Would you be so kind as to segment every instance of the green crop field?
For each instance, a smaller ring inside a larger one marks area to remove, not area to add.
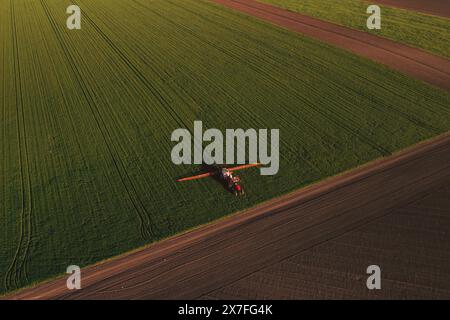
[[[371,2],[362,0],[257,0],[292,11],[301,13],[309,16],[328,21],[344,26],[378,35],[399,42],[423,49],[444,57],[450,58],[450,19],[420,13],[412,11],[384,6],[380,5],[381,9],[381,30],[368,30],[366,24],[367,19],[369,16],[366,11]]]
[[[202,0],[75,0],[82,9],[82,30],[66,29],[66,9],[74,1],[62,0],[0,0],[0,182],[0,292],[6,292],[63,273],[70,264],[85,266],[172,235],[309,184],[450,130],[450,95],[374,63],[346,52],[242,15]],[[280,128],[280,173],[274,176],[260,176],[258,169],[241,171],[247,195],[236,199],[212,178],[178,185],[174,179],[199,171],[198,166],[175,166],[171,161],[171,131],[181,127],[192,129],[194,120],[202,120],[205,127],[224,128]]]

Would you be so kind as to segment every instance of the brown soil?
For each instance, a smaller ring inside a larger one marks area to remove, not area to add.
[[[207,294],[202,299],[370,299],[450,299],[450,227],[450,188],[448,182],[428,191],[419,199],[401,207],[386,211],[386,215],[366,224],[361,227],[299,253],[286,259],[257,271],[235,282]],[[366,286],[367,275],[366,271],[368,266],[375,264],[381,267],[381,290],[368,290]]]
[[[381,4],[405,9],[412,10],[434,15],[450,18],[450,0],[372,0],[369,2],[377,3]]]

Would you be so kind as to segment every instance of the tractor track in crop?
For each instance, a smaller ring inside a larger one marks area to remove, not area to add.
[[[95,30],[100,36],[109,46],[117,55],[121,60],[133,73],[140,81],[158,100],[169,112],[175,121],[181,126],[186,125],[184,121],[167,101],[164,97],[139,70],[122,51],[102,30],[90,17],[86,11],[82,10],[83,16],[94,28]]]
[[[159,102],[175,121],[179,127],[185,127],[187,128],[191,125],[186,122],[187,120],[182,118],[169,102],[168,102],[164,96],[170,96],[163,87],[158,88],[154,87],[144,74],[138,69],[122,51],[98,25],[94,21],[85,10],[82,9],[83,15],[89,23],[93,26],[95,30],[100,36],[109,46],[117,55],[121,60],[128,68],[139,80],[141,84],[152,93],[153,96],[157,98]],[[150,68],[155,75],[162,80],[161,76],[152,66],[148,64],[138,55],[137,56],[146,66]],[[173,93],[177,95],[178,98],[184,100],[184,99],[179,92],[175,91]],[[145,110],[142,111],[145,113]]]
[[[228,98],[234,101],[240,107],[233,108],[235,112],[232,112],[228,115],[233,116],[238,113],[246,107],[237,99],[236,99],[239,95],[231,85],[226,87],[222,86],[215,89]],[[188,104],[187,99],[183,97],[183,94],[188,97],[197,104],[199,100],[202,100],[201,94],[197,95],[193,95],[192,92],[187,91],[184,87],[174,83],[177,89],[169,93],[164,91],[165,94],[173,94],[180,98],[187,106]],[[150,64],[146,60],[142,58],[146,53],[143,48],[138,48],[141,50],[136,50],[130,47],[126,48],[131,50],[135,55],[138,59],[156,75],[161,81],[165,81],[165,80],[154,67]],[[165,17],[141,3],[134,1],[134,3],[143,8],[147,11],[160,18],[170,23],[173,23],[169,20],[166,20]],[[255,114],[255,121],[263,126],[264,125],[264,121],[261,116]],[[194,85],[196,81],[195,77],[189,77]],[[190,76],[189,72],[183,75]],[[216,109],[211,109],[213,110],[208,110],[209,113]],[[195,54],[195,52],[190,52],[190,54]],[[158,60],[153,62],[157,64]],[[198,86],[198,89],[201,89],[201,86]],[[162,87],[159,89],[164,90],[164,88]],[[99,16],[98,18],[100,21],[101,19]],[[187,127],[191,125],[188,123]],[[255,102],[255,106],[256,104],[259,102]],[[147,77],[143,75],[144,78]],[[107,35],[104,36],[108,37]]]
[[[59,34],[58,28],[44,0],[40,0],[42,6],[53,30],[60,46],[69,62],[69,65],[73,73],[76,77],[77,82],[89,107],[110,156],[118,173],[122,184],[138,216],[140,224],[140,234],[143,239],[150,239],[154,237],[155,233],[153,224],[152,224],[150,215],[142,202],[121,158],[115,148],[108,141],[112,139],[105,123],[100,113],[95,105],[95,102],[89,90],[89,87],[85,84],[81,72],[78,68],[75,60],[68,49],[63,37]]]
[[[141,7],[151,12],[155,15],[178,28],[179,29],[183,30],[207,45],[212,47],[219,51],[224,53],[228,55],[234,59],[241,60],[239,57],[224,51],[211,42],[206,41],[196,34],[196,33],[182,25],[180,25],[170,19],[166,16],[162,15],[136,0],[131,0],[135,3]],[[302,118],[298,118],[299,121],[303,123],[304,126],[309,128],[313,132],[314,132],[319,139],[330,147],[332,147],[327,141],[331,139],[327,134],[320,131],[313,125],[306,121]],[[321,173],[319,169],[309,160],[305,158],[299,153],[299,158],[300,158],[319,174]],[[285,123],[289,123],[291,120],[284,118]],[[240,109],[236,109],[236,113],[238,113]],[[243,108],[244,110],[244,105],[240,104]],[[226,91],[225,94],[229,94]],[[328,136],[328,140],[323,138],[327,138]]]
[[[273,84],[276,84],[280,92],[284,92],[289,95],[294,95],[301,101],[305,102],[303,105],[307,106],[313,113],[318,113],[331,122],[339,126],[345,130],[350,134],[364,143],[370,146],[384,156],[390,155],[391,151],[378,144],[363,133],[352,128],[348,125],[349,119],[334,117],[313,107],[304,97],[300,95],[294,90],[286,88],[279,80],[275,78],[262,67],[261,64],[255,63],[251,63],[248,59],[245,62],[249,68],[264,75],[268,78],[272,80]],[[202,42],[212,47],[237,60],[244,62],[241,58],[232,52],[220,47],[204,38],[199,34],[191,30],[185,26],[177,23],[167,17],[158,15],[163,19],[169,22],[188,33]],[[319,135],[324,135],[324,133],[319,131],[309,124],[305,123],[308,127]],[[149,9],[146,5],[140,5]],[[139,3],[137,0],[132,1]],[[245,52],[245,48],[242,48]]]
[[[319,141],[331,147],[329,143],[326,142],[330,140],[323,132],[317,130],[317,126],[314,126],[308,122],[307,122],[301,117],[297,117],[296,113],[291,113],[292,117],[301,122],[313,132],[315,132],[317,136]],[[208,19],[202,15],[198,15],[198,12],[193,11],[195,8],[191,10],[185,7],[177,6],[185,11],[195,15],[206,21],[213,22],[218,25],[229,31],[233,31],[233,30],[220,23],[221,20],[219,15],[215,20]],[[291,72],[287,72],[295,78],[297,78],[301,83],[302,79],[298,78],[298,74]],[[159,15],[159,17],[168,21],[173,24],[172,20],[169,20],[164,16]],[[188,30],[190,34],[195,36],[196,31]],[[290,123],[292,119],[283,119],[285,123]],[[246,52],[246,49],[233,43],[236,46],[242,50]],[[417,120],[410,118],[406,119],[413,123],[418,123],[413,120]],[[141,4],[142,7],[148,10],[151,9],[147,6]],[[300,156],[307,164],[309,161]],[[252,52],[248,52],[248,56],[253,56]],[[175,24],[176,28],[180,28],[179,24]],[[225,37],[222,41],[228,41]],[[342,101],[342,104],[345,105],[345,101]],[[215,48],[221,50],[216,45]],[[311,90],[315,90],[315,88],[311,88]],[[290,112],[289,109],[285,111]],[[172,10],[172,16],[174,13]],[[265,61],[269,63],[271,61]],[[277,116],[281,116],[278,113]],[[170,2],[173,6],[174,4]],[[234,59],[237,61],[239,59]],[[317,93],[320,94],[320,92]],[[355,136],[355,134],[352,135]]]
[[[171,19],[167,16],[157,13],[149,7],[136,0],[132,1],[156,15],[160,18],[175,26],[175,27],[184,31],[193,37],[213,48],[238,61],[243,61],[240,57],[229,51],[227,51],[202,37],[197,33],[188,28],[187,26],[181,25]],[[300,101],[304,100],[304,97],[298,95],[298,93],[292,90],[287,91],[282,83],[281,83],[266,71],[258,63],[247,63],[247,66],[252,70],[260,73],[271,79],[280,91],[280,93],[284,91],[286,95],[292,94],[298,97]],[[315,126],[304,119],[296,117],[296,114],[292,113],[291,115],[300,121],[303,125],[316,134],[316,137],[331,148],[333,147],[327,142],[333,139],[328,134],[321,131]],[[356,138],[360,140],[364,143],[370,146],[380,154],[383,155],[389,155],[390,151],[375,143],[376,142],[370,143],[371,140],[365,141],[363,137],[343,123],[337,122],[343,126],[346,131]],[[299,154],[299,157],[313,169],[317,172],[321,173],[319,169],[310,161]],[[307,100],[306,104],[313,113],[323,113],[312,107]],[[324,117],[335,124],[337,123],[325,115]],[[290,110],[286,109],[286,112],[293,112]],[[242,50],[246,51],[245,48],[240,47]],[[290,120],[284,119],[288,122]]]
[[[6,174],[5,170],[7,162],[7,156],[5,151],[6,149],[6,145],[2,144],[1,150],[2,158],[1,156],[2,164],[2,173],[1,171],[2,179],[2,192],[1,196],[0,201],[2,201],[2,216],[6,217],[7,210],[6,205],[6,190],[7,186],[6,181]],[[6,95],[1,96],[2,102],[2,113],[3,119],[7,119]],[[7,131],[7,126],[3,124],[2,129],[2,141],[6,141]],[[6,280],[3,276],[3,284],[6,289]],[[4,71],[5,65],[5,61],[2,61],[3,65],[2,67]],[[3,88],[2,89],[2,93],[6,86],[2,83]]]
[[[233,116],[238,113],[246,107],[237,99],[236,99],[239,95],[232,86],[226,87],[222,86],[219,88],[217,88],[222,94],[235,101],[236,104],[242,108],[234,108],[235,113],[230,113],[230,116]],[[174,23],[162,15],[141,3],[134,1],[134,3],[155,15],[160,18],[172,24]],[[187,95],[190,95],[193,100],[201,99],[201,95],[196,96],[192,96],[192,93],[187,92],[182,86],[178,86],[178,90],[173,91],[179,98],[184,100],[180,93],[183,92]],[[139,59],[141,59],[145,66],[151,68],[154,73],[159,76],[161,80],[165,80],[160,77],[158,72],[150,65],[144,60],[140,57],[145,56],[145,52],[141,52],[135,51],[131,48],[127,48],[134,52]],[[323,139],[324,134],[317,131],[315,127],[308,123],[305,123],[305,126],[309,127],[313,131],[315,131],[318,138],[325,142]],[[319,174],[321,173],[314,164],[307,159],[300,156],[304,161],[304,162],[309,164],[311,168],[315,170]],[[256,119],[253,119],[264,127],[264,121],[257,115],[255,115]],[[288,123],[292,121],[288,118],[283,118],[284,123]],[[284,148],[289,148],[289,146],[285,144]],[[191,80],[195,84],[195,78]],[[176,24],[173,24],[178,28],[180,27]],[[255,101],[255,105],[257,105],[258,101]],[[296,125],[292,124],[293,129]],[[300,122],[304,120],[300,118]],[[105,37],[108,38],[108,37],[105,33]],[[260,101],[261,105],[264,102]],[[98,16],[97,18],[101,20]]]
[[[12,28],[12,40],[14,59],[13,69],[14,71],[14,86],[16,103],[17,123],[16,121],[17,129],[19,158],[21,189],[20,233],[18,245],[12,261],[4,276],[4,284],[6,288],[15,288],[19,287],[22,279],[27,280],[27,261],[31,245],[33,230],[33,204],[31,180],[31,172],[28,149],[27,133],[23,105],[21,74],[18,44],[18,35],[14,1],[10,0],[11,20]]]
[[[163,106],[164,110],[169,113],[173,120],[177,123],[179,127],[184,127],[188,128],[190,125],[185,118],[183,119],[164,96],[170,96],[163,87],[157,88],[153,86],[151,82],[132,62],[123,52],[123,50],[116,45],[111,39],[90,16],[86,11],[82,9],[83,16],[92,26],[97,33],[106,43],[120,59],[132,73],[136,76],[139,81],[146,89],[150,91],[153,96],[157,98],[159,103]],[[162,80],[161,76],[152,66],[148,64],[138,55],[136,55],[144,64],[152,70],[153,74],[157,76],[161,80]],[[174,91],[178,98],[184,100],[178,91]],[[146,113],[146,109],[140,109],[145,113]]]

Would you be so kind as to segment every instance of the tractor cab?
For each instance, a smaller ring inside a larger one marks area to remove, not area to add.
[[[243,189],[241,185],[241,181],[239,177],[233,175],[231,171],[225,168],[221,171],[222,178],[225,180],[230,191],[233,192],[236,196],[238,195],[242,195],[244,194]]]
[[[227,179],[228,177],[232,177],[232,175],[231,171],[225,168],[224,167],[221,171],[221,176],[222,174],[223,179]]]

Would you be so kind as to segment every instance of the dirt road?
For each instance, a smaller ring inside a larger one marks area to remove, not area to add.
[[[272,6],[252,0],[211,0],[217,3],[241,12],[267,21],[274,24],[325,42],[350,51],[361,56],[365,57],[423,81],[446,90],[450,92],[450,61],[418,49],[360,31],[351,29]]]
[[[64,278],[17,293],[7,298],[18,299],[173,299],[204,297],[247,276],[368,223],[386,214],[386,210],[404,205],[422,197],[422,193],[450,181],[450,133],[431,142],[427,142],[391,157],[376,161],[355,170],[327,180],[212,224],[153,245],[145,249],[102,264],[84,269],[82,273],[82,291],[67,291]],[[400,241],[398,251],[402,250]]]
[[[450,1],[446,0],[373,0],[369,2],[371,2],[405,9],[417,11],[434,15],[450,18]]]

